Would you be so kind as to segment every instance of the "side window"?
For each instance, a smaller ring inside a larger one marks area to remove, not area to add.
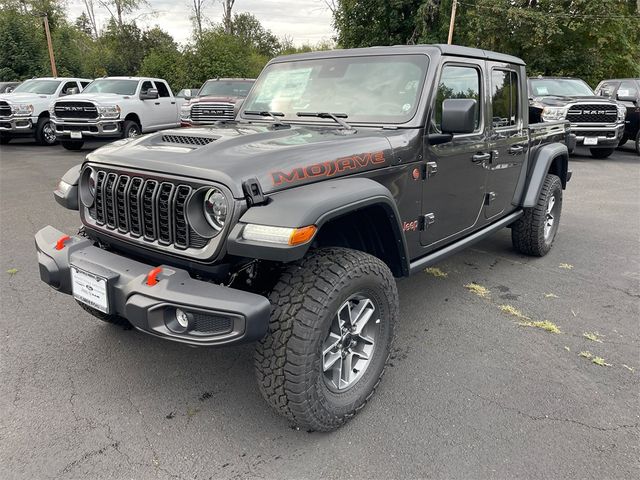
[[[169,90],[167,86],[164,82],[159,81],[155,81],[156,89],[157,87],[159,97],[169,97],[171,96]]]
[[[442,105],[444,100],[449,99],[475,99],[478,103],[478,107],[476,110],[476,131],[479,131],[480,121],[480,73],[478,69],[470,66],[461,66],[445,65],[442,70],[440,81],[438,88],[434,113],[434,117],[432,120],[431,131],[440,132],[442,113]]]
[[[86,81],[81,81],[80,84],[81,84],[81,88],[83,89],[88,85],[90,85],[88,84],[92,82]]]
[[[618,96],[629,97],[638,97],[638,88],[634,81],[622,81],[617,93]]]
[[[508,127],[517,125],[519,119],[518,108],[518,101],[519,97],[518,92],[519,87],[517,74],[513,71],[501,70],[493,70],[492,75],[492,97],[493,113],[492,124],[494,128]]]
[[[69,90],[73,88],[78,88],[78,85],[76,81],[70,81],[65,83],[61,91],[61,95],[67,95],[69,94]]]
[[[613,97],[616,85],[617,84],[611,83],[603,83],[597,93],[598,95],[608,97]]]
[[[149,89],[150,89],[154,88],[152,82],[150,81],[144,81],[142,84],[140,93],[147,93]]]

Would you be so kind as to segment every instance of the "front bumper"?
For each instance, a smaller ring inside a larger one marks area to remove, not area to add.
[[[62,120],[53,118],[52,121],[55,127],[55,131],[56,137],[60,140],[71,139],[71,132],[81,132],[82,137],[109,138],[119,138],[122,134],[122,125],[123,121],[121,119],[107,120],[75,121]]]
[[[28,134],[33,133],[34,127],[37,123],[38,119],[37,117],[16,117],[12,116],[10,117],[0,117],[0,132],[15,134]]]
[[[72,294],[71,265],[106,279],[110,313],[126,318],[136,329],[152,335],[179,342],[197,346],[218,346],[244,343],[259,339],[266,334],[269,322],[270,302],[263,296],[191,278],[187,271],[168,266],[161,266],[162,270],[155,285],[147,284],[148,274],[154,267],[96,247],[88,238],[75,236],[64,242],[60,250],[56,249],[57,242],[65,234],[48,225],[36,233],[35,240],[41,279],[53,288],[63,293]],[[175,326],[175,311],[178,307],[189,315],[190,323],[186,330],[178,332]]]
[[[617,147],[623,135],[625,125],[621,123],[622,124],[608,125],[571,124],[571,133],[575,135],[577,145],[582,145],[591,148],[608,148]],[[585,145],[585,138],[597,138],[597,145],[589,144]]]

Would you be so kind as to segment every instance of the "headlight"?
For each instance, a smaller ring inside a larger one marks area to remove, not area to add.
[[[32,114],[34,110],[34,109],[33,105],[29,104],[12,104],[11,107],[12,114],[16,116],[28,116]]]
[[[190,105],[184,105],[181,107],[180,114],[181,119],[185,119],[186,120],[190,119],[191,107]]]
[[[97,110],[100,116],[100,117],[108,119],[115,119],[119,117],[121,110],[119,105],[98,105]]]
[[[206,194],[204,198],[204,209],[205,217],[210,226],[214,228],[216,231],[220,231],[224,227],[228,212],[229,209],[227,199],[223,192],[216,188],[211,188]]]
[[[48,109],[50,116],[51,117],[55,117],[55,105],[53,104],[51,104]]]
[[[81,175],[79,189],[80,187],[80,199],[82,203],[85,207],[89,208],[93,205],[95,198],[97,178],[97,173],[92,167],[88,167],[84,169]]]
[[[316,233],[317,227],[314,225],[298,228],[294,228],[271,226],[252,224],[248,224],[243,228],[242,235],[243,239],[252,241],[293,246],[303,244],[311,240]]]
[[[565,119],[566,115],[567,109],[566,107],[544,107],[541,116],[543,121],[552,121],[561,120]]]
[[[618,116],[617,120],[620,121],[621,121],[625,120],[626,116],[626,112],[627,110],[626,106],[622,105],[623,104],[618,104],[617,107],[618,112]]]

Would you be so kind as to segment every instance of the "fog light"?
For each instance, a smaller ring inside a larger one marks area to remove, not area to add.
[[[189,317],[186,312],[185,312],[180,309],[176,309],[175,313],[175,317],[177,322],[181,327],[185,329],[188,327],[189,323]]]

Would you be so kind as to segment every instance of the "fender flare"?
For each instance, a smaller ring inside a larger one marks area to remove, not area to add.
[[[335,218],[375,205],[382,207],[386,215],[385,221],[390,225],[398,249],[402,272],[408,272],[408,258],[406,241],[400,221],[400,217],[394,198],[388,189],[376,181],[366,178],[345,178],[320,182],[278,192],[268,196],[268,204],[250,207],[241,217],[231,231],[227,241],[227,252],[232,255],[284,262],[291,262],[302,258],[308,252],[311,242],[297,246],[280,245],[246,240],[242,238],[242,229],[246,223],[293,228],[314,225],[321,231],[323,225]]]
[[[552,164],[557,158],[562,157],[563,159],[561,166],[560,177],[564,188],[566,186],[568,167],[568,149],[565,144],[557,143],[542,146],[536,153],[533,168],[529,176],[525,192],[522,198],[521,206],[526,208],[535,207],[546,176],[549,171]]]

